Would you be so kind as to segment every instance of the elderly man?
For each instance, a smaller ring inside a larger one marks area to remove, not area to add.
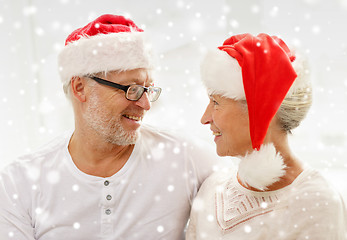
[[[76,30],[67,38],[65,46],[59,56],[60,71],[65,91],[72,104],[75,117],[75,130],[71,133],[64,134],[34,153],[21,157],[2,171],[0,177],[0,239],[32,240],[91,239],[164,239],[171,240],[183,238],[192,200],[203,180],[211,173],[212,165],[216,161],[213,152],[206,151],[206,146],[190,144],[187,140],[144,126],[140,127],[140,121],[151,106],[150,102],[157,101],[162,89],[154,87],[150,72],[151,67],[150,52],[143,38],[143,30],[137,27],[134,22],[121,16],[103,15],[84,27]]]

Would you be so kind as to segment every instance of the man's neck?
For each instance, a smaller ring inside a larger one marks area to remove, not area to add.
[[[125,164],[128,160],[134,148],[134,145],[121,146],[106,142],[98,137],[92,136],[86,136],[86,134],[82,134],[76,130],[72,136],[69,144],[68,149],[73,161],[78,169],[87,174],[90,175],[102,177],[109,177],[113,175],[119,171]]]

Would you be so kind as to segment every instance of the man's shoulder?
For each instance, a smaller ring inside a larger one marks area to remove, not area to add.
[[[29,153],[20,156],[15,159],[1,170],[2,173],[9,173],[15,171],[20,171],[25,170],[26,172],[29,167],[33,171],[41,165],[44,164],[48,164],[49,161],[55,159],[54,156],[60,153],[64,148],[69,140],[71,136],[71,131],[63,133],[34,150]]]

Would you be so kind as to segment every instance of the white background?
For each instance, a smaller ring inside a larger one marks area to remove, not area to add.
[[[304,161],[321,170],[346,196],[347,188],[342,185],[347,180],[346,147],[347,132],[345,125],[347,121],[346,105],[347,101],[347,29],[347,0],[257,0],[216,0],[212,1],[192,0],[165,1],[153,0],[142,1],[128,0],[98,1],[86,0],[0,0],[0,107],[1,111],[0,126],[0,168],[12,161],[16,156],[30,151],[64,131],[73,128],[73,117],[71,108],[63,93],[58,74],[56,58],[68,34],[104,13],[121,14],[130,17],[147,32],[158,57],[157,82],[163,89],[162,97],[154,104],[146,117],[145,122],[158,126],[172,129],[201,137],[213,143],[209,128],[200,124],[200,118],[208,101],[205,91],[200,82],[199,65],[202,57],[206,50],[221,45],[230,35],[248,32],[255,34],[262,32],[279,36],[287,43],[296,47],[306,54],[310,62],[314,92],[314,101],[313,106],[307,118],[291,137],[290,143],[295,154]]]

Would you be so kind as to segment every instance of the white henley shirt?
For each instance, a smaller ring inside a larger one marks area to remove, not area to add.
[[[31,240],[46,240],[77,239],[90,240],[105,239],[152,240],[159,239],[173,240],[184,239],[184,230],[189,214],[192,201],[198,190],[201,183],[212,171],[212,166],[219,161],[213,149],[209,150],[209,146],[186,141],[166,133],[154,130],[144,125],[140,130],[141,134],[128,161],[119,172],[110,177],[105,178],[88,175],[82,172],[74,165],[68,150],[68,144],[72,133],[59,137],[36,152],[23,156],[2,170],[0,177],[0,239]]]

